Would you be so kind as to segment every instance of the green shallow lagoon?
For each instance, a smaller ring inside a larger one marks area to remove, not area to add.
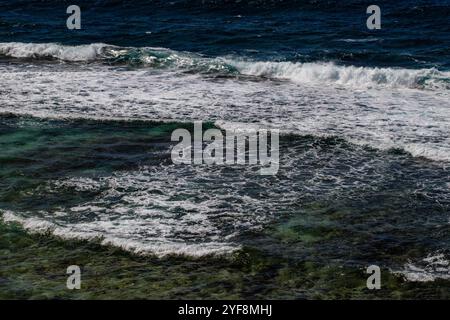
[[[282,136],[280,142],[280,170],[277,176],[258,176],[256,167],[174,166],[170,160],[170,134],[176,128],[184,127],[192,132],[192,124],[73,120],[47,120],[3,115],[0,127],[0,209],[3,214],[10,212],[24,221],[50,222],[64,234],[95,232],[110,239],[133,241],[147,249],[144,255],[122,250],[120,246],[100,245],[101,240],[85,241],[73,236],[62,239],[51,234],[51,228],[39,234],[25,231],[21,224],[0,222],[0,299],[374,299],[449,299],[450,285],[445,264],[448,259],[449,238],[448,209],[450,203],[447,188],[448,169],[425,159],[418,159],[398,150],[381,151],[349,144],[340,139],[305,136]],[[82,270],[82,290],[66,289],[66,268],[78,264]],[[380,265],[382,271],[381,290],[368,290],[366,268],[372,264]],[[177,248],[180,243],[189,245],[189,255],[171,254],[158,258],[152,253],[161,248]],[[406,275],[415,275],[423,280],[427,277],[435,281],[406,281]],[[216,247],[225,248],[227,253],[215,255]],[[194,255],[201,250],[211,254]],[[206,124],[203,129],[212,128],[213,124]]]
[[[386,270],[382,270],[382,289],[373,291],[366,289],[366,270],[334,266],[323,266],[308,262],[293,263],[288,260],[265,255],[255,250],[245,249],[227,258],[213,258],[193,259],[178,257],[159,259],[155,257],[139,257],[111,247],[105,247],[84,242],[71,242],[61,241],[50,236],[29,235],[18,226],[0,224],[0,250],[2,257],[0,264],[0,299],[203,299],[387,299],[404,299],[429,298],[448,299],[450,295],[450,285],[448,281],[439,281],[432,283],[410,283],[403,281],[401,277],[394,276]],[[75,263],[82,267],[82,290],[67,290],[66,285],[66,267]]]

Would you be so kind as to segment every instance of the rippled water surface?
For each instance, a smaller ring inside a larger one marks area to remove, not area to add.
[[[382,30],[370,31],[365,26],[367,1],[192,1],[79,1],[82,12],[82,30],[68,31],[65,26],[67,2],[63,1],[30,2],[6,0],[0,4],[0,230],[0,298],[292,298],[448,298],[450,271],[450,174],[450,30],[448,1],[382,1]],[[261,176],[257,165],[174,165],[171,160],[171,133],[181,127],[192,132],[194,121],[203,121],[203,129],[236,130],[250,128],[280,129],[280,168],[275,176]],[[65,268],[72,263],[83,266],[85,290],[70,295],[65,288]],[[382,268],[382,291],[368,291],[366,268],[374,263]]]

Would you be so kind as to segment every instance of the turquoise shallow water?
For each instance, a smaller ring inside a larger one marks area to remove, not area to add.
[[[169,123],[71,120],[54,120],[2,115],[0,128],[1,162],[0,208],[8,223],[1,222],[0,293],[5,298],[331,298],[448,298],[448,268],[445,264],[449,242],[447,169],[438,163],[418,158],[398,150],[381,151],[353,145],[337,138],[318,138],[310,136],[282,136],[280,142],[280,170],[277,176],[258,176],[256,167],[174,166],[170,160],[170,135],[173,129],[182,126],[192,131],[192,124]],[[83,267],[84,286],[81,292],[68,292],[65,288],[65,268],[73,263]],[[365,269],[372,264],[381,266],[383,289],[375,292],[367,290]],[[180,242],[190,245],[180,252]],[[155,257],[168,251],[169,255]]]

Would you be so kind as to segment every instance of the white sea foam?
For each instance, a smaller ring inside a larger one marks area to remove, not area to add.
[[[201,71],[224,71],[231,67],[236,69],[243,75],[289,80],[300,83],[329,84],[362,88],[382,87],[389,88],[421,88],[433,90],[450,90],[450,72],[443,72],[433,69],[378,68],[367,67],[340,66],[330,62],[300,63],[265,61],[246,61],[234,58],[219,57],[215,58],[206,58],[196,54],[187,52],[178,52],[170,49],[145,47],[141,48],[130,48],[113,46],[99,43],[75,46],[70,46],[53,43],[27,43],[11,42],[9,43],[0,43],[0,55],[16,58],[31,58],[35,59],[52,58],[67,61],[89,61],[102,60],[106,58],[125,58],[125,61],[139,62],[146,66],[160,66]]]
[[[52,58],[67,61],[90,61],[95,60],[102,56],[107,45],[98,43],[94,44],[74,46],[67,46],[54,43],[30,43],[10,42],[8,43],[0,43],[0,55],[16,58],[33,58],[37,59],[41,58]]]
[[[231,246],[218,242],[203,242],[199,244],[187,244],[182,241],[176,242],[170,242],[163,239],[154,239],[154,238],[134,240],[122,233],[118,234],[113,234],[114,229],[109,223],[105,222],[97,225],[91,224],[80,224],[72,226],[61,226],[43,219],[38,218],[22,217],[10,211],[4,211],[2,217],[4,222],[10,223],[11,222],[18,223],[26,230],[32,234],[51,234],[56,237],[66,240],[75,240],[94,241],[105,246],[113,246],[140,255],[155,255],[159,257],[163,257],[169,255],[181,255],[193,257],[199,257],[209,255],[221,255],[229,253],[237,249],[237,246]],[[124,228],[131,227],[125,225],[122,220],[120,227]],[[96,227],[101,231],[92,231]],[[108,232],[103,231],[109,227]]]
[[[450,279],[450,262],[445,258],[444,254],[440,253],[437,253],[429,255],[421,261],[414,263],[410,262],[405,265],[403,270],[394,272],[395,274],[399,274],[403,276],[407,281],[416,282],[427,282],[434,281],[438,279]]]
[[[264,224],[270,221],[273,211],[266,209],[274,206],[275,197],[263,203],[247,195],[240,195],[232,180],[227,182],[225,176],[223,187],[218,186],[217,182],[221,176],[220,170],[171,165],[154,168],[144,167],[137,171],[120,172],[107,177],[93,179],[76,177],[50,182],[44,192],[59,194],[64,189],[71,188],[78,191],[102,191],[100,195],[94,199],[69,207],[59,208],[55,211],[25,212],[3,211],[4,222],[18,222],[29,232],[48,233],[66,239],[95,240],[103,245],[112,245],[137,254],[144,255],[152,254],[157,256],[176,255],[197,256],[229,254],[241,247],[234,240],[243,232],[251,230],[260,230]],[[215,187],[215,192],[199,193],[198,189],[208,189],[208,184]]]
[[[47,118],[76,118],[169,121],[191,122],[195,120],[216,121],[219,125],[234,124],[246,128],[250,124],[303,135],[338,136],[354,143],[368,145],[379,149],[400,148],[416,156],[446,162],[450,161],[450,91],[439,91],[381,88],[344,90],[341,86],[271,81],[249,81],[232,78],[213,80],[194,74],[186,74],[175,71],[141,70],[120,71],[106,66],[77,67],[76,72],[61,65],[52,67],[48,70],[30,70],[13,65],[1,65],[0,70],[2,85],[0,89],[0,113],[9,113]]]
[[[417,70],[396,68],[376,68],[348,66],[340,66],[333,63],[303,63],[281,62],[254,62],[250,61],[244,62],[232,61],[228,60],[229,64],[234,66],[239,70],[241,74],[291,80],[299,83],[330,84],[360,88],[382,87],[391,88],[421,88],[450,90],[450,84],[443,80],[450,80],[450,72],[441,72],[435,69],[421,69]]]

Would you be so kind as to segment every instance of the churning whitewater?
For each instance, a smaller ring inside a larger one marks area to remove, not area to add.
[[[368,146],[381,150],[402,149],[415,157],[424,157],[444,164],[450,161],[449,73],[432,69],[419,69],[360,67],[324,62],[257,61],[229,56],[210,58],[198,54],[161,48],[135,48],[97,44],[70,46],[51,43],[0,43],[0,55],[11,62],[0,66],[2,81],[0,112],[4,115],[10,114],[50,119],[68,119],[182,122],[189,123],[198,120],[213,122],[224,130],[241,130],[249,127],[275,128],[288,135],[342,138],[355,145]],[[217,210],[231,200],[224,191],[198,203],[187,200],[172,200],[193,186],[187,182],[181,183],[180,170],[192,170],[163,166],[159,169],[140,167],[137,171],[120,173],[98,179],[75,177],[49,182],[47,192],[60,192],[60,188],[105,188],[100,197],[71,207],[39,213],[3,211],[3,220],[22,223],[27,230],[51,233],[65,238],[96,239],[103,244],[117,246],[136,253],[157,255],[180,254],[198,256],[231,252],[241,247],[235,240],[244,231],[261,228],[273,219],[272,214],[280,205],[276,199],[265,198],[267,210],[256,217],[253,213],[262,204],[249,197],[234,195],[240,201],[226,213],[233,219],[231,228],[217,223]],[[70,217],[81,214],[96,215],[93,221],[71,221]],[[118,195],[122,200],[111,207],[109,198]],[[186,214],[174,219],[172,214],[185,210]],[[160,189],[161,194],[147,193],[149,189]],[[293,193],[287,202],[292,205],[296,198]],[[197,168],[205,178],[210,173]],[[222,179],[217,175],[212,181]]]
[[[342,137],[350,142],[382,149],[396,148],[405,150],[415,156],[446,162],[450,161],[450,111],[448,102],[450,98],[450,73],[431,69],[374,68],[339,65],[329,62],[304,63],[247,61],[229,57],[206,58],[196,54],[157,48],[124,48],[99,44],[72,46],[48,44],[2,43],[0,47],[0,55],[17,59],[30,59],[39,65],[4,64],[0,66],[2,78],[1,112],[55,118],[111,119],[192,122],[196,120],[215,121],[223,128],[251,123],[300,135],[333,136]],[[51,64],[48,59],[70,62],[84,62],[80,64],[63,63]]]

